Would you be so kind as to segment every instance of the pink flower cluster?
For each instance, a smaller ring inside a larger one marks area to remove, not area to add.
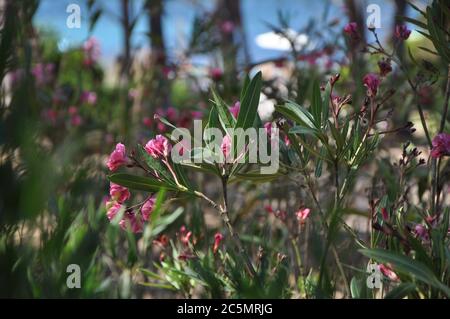
[[[441,133],[439,134],[433,138],[432,142],[432,146],[431,155],[434,158],[439,158],[443,156],[450,156],[450,134],[446,133]]]
[[[118,225],[124,230],[130,229],[134,233],[138,233],[142,232],[144,223],[149,220],[155,205],[155,196],[153,195],[146,200],[143,205],[141,205],[140,213],[134,211],[126,208],[124,202],[128,200],[131,196],[129,191],[127,188],[111,182],[110,185],[110,199],[106,202],[107,214],[107,218],[112,221],[122,209],[124,212],[122,217]]]
[[[95,92],[91,91],[83,91],[80,96],[80,99],[81,103],[85,103],[89,105],[95,105],[97,101],[97,95]]]
[[[356,22],[349,22],[344,28],[344,33],[345,33],[353,40],[358,40],[360,37],[358,31],[358,26]]]
[[[83,49],[84,57],[83,64],[88,67],[94,65],[98,60],[101,54],[100,47],[99,43],[96,38],[92,37],[91,36],[83,45]]]
[[[161,159],[167,159],[167,158],[172,147],[168,140],[162,135],[157,135],[155,138],[148,141],[144,148],[147,152],[151,156],[156,159],[160,158]]]
[[[120,167],[126,164],[127,160],[126,149],[123,143],[118,143],[115,148],[115,149],[110,155],[107,162],[107,165],[110,171],[114,171],[118,169]]]
[[[395,37],[400,40],[407,40],[409,37],[411,33],[411,29],[410,31],[405,25],[397,25],[394,33]]]
[[[55,73],[55,65],[52,63],[38,63],[32,68],[31,72],[35,80],[37,85],[40,86],[48,84],[54,79]]]
[[[375,97],[377,93],[378,88],[380,84],[380,81],[379,76],[373,73],[368,73],[370,74],[365,75],[363,79],[364,86],[367,88],[367,95],[370,97]]]

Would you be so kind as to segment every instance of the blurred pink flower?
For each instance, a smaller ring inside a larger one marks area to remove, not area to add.
[[[74,115],[78,113],[78,108],[75,106],[70,106],[68,109],[68,114],[70,115]]]
[[[109,158],[107,162],[107,165],[110,171],[114,171],[118,168],[126,163],[126,150],[125,146],[121,143],[118,143],[115,148],[115,150],[111,153]]]
[[[82,123],[82,118],[79,114],[75,114],[71,116],[70,122],[72,126],[76,127],[81,125]]]
[[[141,209],[142,217],[144,221],[150,220],[149,219],[151,214],[154,208],[156,199],[154,195],[152,195],[143,205]]]
[[[230,155],[231,149],[231,139],[229,135],[225,135],[223,138],[221,145],[221,149],[223,154],[226,160],[227,159],[228,159]]]
[[[303,224],[307,221],[306,220],[311,212],[312,211],[308,208],[303,208],[296,212],[296,214],[297,220],[301,223],[299,224]]]
[[[416,236],[420,238],[420,239],[424,241],[428,241],[429,239],[429,234],[427,229],[424,225],[418,224],[414,227],[414,232]]]
[[[169,106],[165,112],[165,117],[171,122],[175,122],[177,120],[178,116],[177,108],[176,110],[174,107],[170,106],[170,108]]]
[[[35,79],[37,85],[39,86],[47,84],[53,79],[55,70],[55,65],[52,63],[48,63],[46,64],[42,63],[38,63],[32,68],[31,72],[33,76]]]
[[[130,193],[128,189],[127,188],[117,184],[110,182],[110,194],[111,198],[119,203],[122,203],[130,198]]]
[[[433,138],[432,145],[431,156],[434,158],[439,158],[443,156],[450,156],[450,134],[446,133],[441,133],[439,134]]]
[[[148,117],[144,117],[142,121],[143,125],[150,128],[152,126],[153,122],[152,118]]]
[[[222,23],[220,26],[221,31],[226,34],[232,33],[233,32],[235,28],[235,24],[231,21],[229,20],[227,20],[223,22]]]
[[[199,111],[191,111],[191,117],[194,119],[202,119],[203,117],[203,112]]]
[[[217,251],[219,247],[221,242],[224,238],[224,236],[220,233],[216,233],[214,237],[213,253],[216,254]]]
[[[90,105],[92,105],[96,104],[97,100],[97,95],[95,92],[91,91],[83,91],[80,97],[80,99],[82,103],[86,103]]]
[[[92,37],[91,37],[83,44],[84,62],[83,60],[84,65],[89,66],[91,66],[97,62],[99,58],[101,53],[100,49],[100,45],[96,38]]]
[[[107,211],[107,217],[110,221],[114,219],[119,211],[121,211],[119,210],[125,207],[122,204],[115,202],[108,201],[106,205]]]
[[[397,25],[395,29],[395,33],[394,34],[397,39],[402,40],[407,40],[409,37],[411,33],[411,29],[410,31],[405,25]]]
[[[214,81],[218,81],[222,79],[223,75],[223,71],[219,68],[211,68],[210,71],[210,76]]]
[[[229,108],[230,111],[237,120],[240,110],[240,101],[236,101],[238,102],[235,102],[233,106]]]
[[[182,243],[187,246],[188,246],[192,235],[192,232],[187,230],[187,228],[183,225],[180,229],[180,238],[179,236],[181,243]]]
[[[146,152],[154,158],[158,158],[162,157],[167,158],[168,155],[171,149],[171,145],[167,139],[162,135],[157,135],[155,138],[148,141],[144,148],[145,148]]]
[[[383,59],[379,61],[378,62],[378,66],[380,71],[380,75],[382,76],[386,76],[388,74],[392,71],[392,67],[390,61],[386,60],[387,59]]]
[[[58,114],[58,113],[56,110],[52,109],[47,109],[42,112],[43,116],[44,120],[45,120],[50,123],[54,125],[55,125],[57,120]]]
[[[392,281],[398,281],[399,279],[397,275],[392,269],[390,265],[380,264],[379,267],[379,269],[383,275],[387,277]]]
[[[143,223],[140,215],[136,215],[135,213],[131,212],[125,212],[124,216],[120,222],[119,223],[120,227],[124,230],[130,229],[133,233],[141,233],[143,230]]]
[[[374,97],[377,93],[378,88],[380,84],[379,76],[373,73],[368,73],[370,74],[365,75],[363,79],[364,87],[365,85],[367,89],[367,93],[369,97]]]
[[[358,28],[358,26],[356,22],[349,22],[344,28],[344,32],[348,35],[354,40],[359,39]]]
[[[385,219],[385,221],[389,220],[389,214],[386,208],[382,207],[384,208],[381,208],[381,213],[384,221]]]

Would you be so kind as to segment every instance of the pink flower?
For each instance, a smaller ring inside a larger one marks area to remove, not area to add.
[[[142,121],[143,125],[150,128],[152,126],[153,122],[153,120],[149,117],[144,117]]]
[[[287,147],[289,147],[291,143],[291,142],[288,136],[286,134],[284,137],[284,142]]]
[[[309,215],[311,211],[309,208],[303,208],[296,212],[296,214],[297,220],[301,223],[299,224],[304,224]]]
[[[194,119],[202,119],[203,117],[203,112],[199,111],[191,111],[191,117]]]
[[[52,80],[54,76],[55,66],[53,63],[44,64],[42,63],[38,63],[32,68],[31,72],[35,79],[36,83],[38,86],[48,84]]]
[[[110,221],[114,219],[119,211],[124,207],[122,204],[115,202],[108,201],[106,205],[107,209],[107,217]]]
[[[154,208],[156,199],[154,195],[152,195],[143,205],[141,209],[142,217],[144,221],[150,220],[149,219],[151,214]]]
[[[119,203],[122,203],[130,198],[130,193],[128,189],[127,188],[117,184],[110,182],[110,194],[111,198]]]
[[[158,158],[162,157],[167,158],[168,155],[171,149],[171,145],[167,139],[162,135],[158,135],[153,139],[149,140],[145,146],[146,147],[144,147],[148,154],[157,159]]]
[[[381,211],[383,219],[384,220],[386,221],[389,220],[389,214],[386,208],[382,207],[384,208],[381,208]]]
[[[234,30],[235,26],[233,22],[229,20],[227,20],[223,22],[220,27],[221,31],[226,34],[232,33]]]
[[[213,253],[216,254],[217,251],[220,245],[220,244],[224,237],[221,233],[216,233],[214,237]]]
[[[119,226],[124,230],[130,229],[133,233],[141,233],[143,230],[143,223],[140,215],[136,215],[135,213],[131,212],[125,212],[124,216],[120,222],[119,221]]]
[[[94,105],[97,101],[97,95],[95,92],[91,91],[83,91],[80,97],[80,99],[82,103],[86,103],[90,105]]]
[[[387,277],[392,281],[398,281],[399,279],[397,275],[392,269],[389,265],[380,264],[379,267],[379,269],[383,275]]]
[[[74,115],[78,113],[78,110],[76,106],[70,106],[68,109],[69,116],[70,115]]]
[[[230,155],[231,149],[231,139],[229,135],[225,135],[222,141],[221,145],[221,149],[223,154],[226,160],[227,159],[228,159]]]
[[[272,206],[268,205],[267,204],[264,208],[267,213],[271,214],[273,213],[273,209]]]
[[[118,168],[126,163],[126,151],[125,147],[122,143],[118,143],[115,148],[115,150],[111,153],[109,158],[107,162],[107,165],[110,171],[114,171]]]
[[[80,115],[76,114],[72,116],[70,120],[71,125],[75,127],[80,126],[82,123],[82,117]]]
[[[364,87],[365,85],[367,89],[367,93],[369,97],[374,97],[377,93],[378,88],[380,84],[380,81],[378,76],[377,75],[373,73],[368,73],[370,74],[365,75],[363,79]]]
[[[344,28],[344,32],[348,35],[353,39],[355,40],[359,39],[358,28],[358,26],[356,22],[349,22]]]
[[[213,80],[216,81],[217,81],[221,80],[223,75],[223,71],[219,68],[212,68],[210,71],[210,75]]]
[[[416,236],[420,238],[420,239],[424,241],[428,241],[429,239],[429,234],[426,227],[424,225],[418,224],[417,224],[414,229],[414,232]]]
[[[432,145],[431,156],[434,158],[439,158],[443,156],[450,156],[450,134],[446,133],[441,133],[439,134],[433,138]]]
[[[183,225],[180,229],[180,239],[181,243],[182,243],[186,246],[188,246],[189,245],[192,234],[192,232],[191,231],[187,231],[186,227]]]
[[[170,122],[175,122],[177,120],[178,114],[177,110],[173,107],[168,107],[165,113],[165,114],[167,118]]]
[[[188,251],[185,251],[181,253],[180,254],[178,258],[183,261],[186,261],[190,259],[194,259],[195,257],[196,256],[192,254],[192,253]]]
[[[240,110],[240,101],[236,101],[238,102],[235,102],[233,106],[229,108],[230,111],[237,120]]]
[[[397,25],[395,29],[395,33],[394,34],[397,39],[402,40],[407,40],[409,37],[411,33],[411,29],[410,31],[405,25]]]
[[[58,117],[58,113],[56,110],[52,109],[47,109],[43,111],[43,115],[44,119],[54,125],[55,125]]]
[[[93,37],[90,37],[83,45],[84,59],[83,63],[85,64],[83,65],[89,66],[93,65],[99,58],[101,53],[100,50],[100,46],[98,41]]]
[[[161,234],[157,239],[153,240],[153,243],[162,247],[163,248],[167,246],[169,242],[169,239],[167,235]]]
[[[378,62],[378,66],[380,71],[380,75],[382,76],[386,76],[388,74],[392,71],[392,67],[389,60],[383,59]]]

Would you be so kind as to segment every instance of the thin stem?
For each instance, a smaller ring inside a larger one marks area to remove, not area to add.
[[[244,248],[237,232],[235,232],[233,227],[230,221],[227,202],[228,202],[227,187],[227,177],[222,177],[223,201],[224,201],[222,209],[220,210],[220,214],[223,220],[226,225],[231,236],[234,240],[239,252],[243,257],[246,264],[247,270],[252,277],[256,277],[256,272],[250,259]]]
[[[304,288],[306,299],[307,297],[306,286],[306,282],[304,277],[303,270],[302,261],[300,251],[297,242],[296,238],[292,237],[291,238],[291,242],[294,249],[296,260],[297,266],[301,280],[302,280],[303,290]]]

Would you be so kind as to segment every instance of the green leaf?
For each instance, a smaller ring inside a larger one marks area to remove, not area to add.
[[[381,249],[361,249],[360,252],[364,255],[368,257],[376,260],[383,263],[390,263],[394,266],[395,270],[401,273],[414,277],[418,280],[423,282],[443,291],[446,295],[450,297],[450,288],[445,285],[438,280],[432,271],[423,263],[406,256],[396,253]]]
[[[234,177],[230,179],[229,183],[232,183],[238,181],[250,181],[256,183],[263,183],[272,181],[284,175],[284,174],[279,173],[271,174],[262,174],[258,172],[250,172],[246,173],[238,173],[233,176]]]
[[[314,128],[310,128],[305,126],[297,125],[296,125],[289,130],[289,133],[296,134],[302,134],[311,135],[316,137],[316,135],[318,132],[318,130]]]
[[[212,90],[213,98],[213,102],[218,114],[219,118],[220,121],[224,130],[235,127],[234,126],[236,121],[231,113],[228,108],[226,104],[222,99],[216,92],[213,88]]]
[[[248,85],[243,98],[240,102],[240,110],[235,127],[236,128],[242,128],[244,131],[248,128],[253,127],[257,113],[259,103],[260,95],[262,84],[262,73],[258,72],[252,79]]]
[[[297,123],[312,129],[317,127],[315,126],[313,116],[304,108],[297,104],[293,102],[286,102],[285,104],[280,106],[276,107],[276,110],[287,118]]]
[[[351,297],[354,299],[365,299],[369,298],[370,295],[368,291],[366,280],[365,276],[364,276],[359,275],[352,278],[350,283],[350,287]]]
[[[149,168],[155,170],[158,174],[162,178],[167,182],[171,184],[175,185],[173,178],[169,172],[167,171],[166,167],[161,164],[161,161],[154,158],[148,154],[142,146],[143,145],[138,145],[137,148],[139,155],[145,162]]]
[[[386,294],[384,298],[387,299],[402,299],[412,292],[416,289],[416,285],[413,283],[402,283],[396,287],[388,293]]]
[[[109,176],[108,175],[108,179],[112,182],[125,187],[135,190],[150,192],[156,192],[163,188],[166,188],[170,190],[178,190],[178,188],[171,184],[159,181],[153,178],[138,176],[133,175],[124,173],[117,173]]]
[[[322,119],[322,98],[319,84],[317,80],[315,80],[313,84],[312,91],[312,99],[311,110],[313,118],[314,118],[315,124],[317,127],[321,127]]]

